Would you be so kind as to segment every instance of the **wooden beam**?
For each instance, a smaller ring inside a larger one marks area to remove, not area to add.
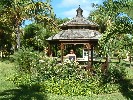
[[[90,43],[86,44],[88,51],[88,67],[90,67],[90,63],[89,59],[90,59],[89,55],[90,49],[90,44],[88,44]]]
[[[63,57],[64,49],[64,45],[65,44],[61,43],[61,64],[63,61]]]
[[[58,44],[56,44],[56,50],[55,55],[57,58],[57,56]]]
[[[51,44],[49,44],[48,47],[48,56],[52,55],[51,54]]]
[[[91,43],[91,66],[93,66],[93,45]]]

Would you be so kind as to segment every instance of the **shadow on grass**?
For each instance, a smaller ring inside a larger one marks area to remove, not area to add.
[[[119,89],[122,95],[128,100],[133,100],[133,79],[123,79],[123,80],[119,82],[120,88],[121,89]]]
[[[130,68],[128,69],[130,73],[126,73],[125,69],[124,66],[125,68],[125,63],[122,63],[122,65],[118,65],[120,64],[118,63],[117,62],[115,66],[110,66],[110,67],[106,73],[104,74],[102,80],[103,78],[102,82],[104,82],[101,84],[113,83],[118,84],[119,88],[119,92],[123,95],[124,98],[125,96],[126,100],[133,100],[133,78],[131,78],[133,74],[131,74],[133,70],[132,68]],[[129,75],[130,77],[130,78],[126,76]],[[122,66],[124,67],[119,67]]]
[[[120,85],[120,89],[119,89],[121,93],[124,97],[126,97],[127,100],[133,100],[133,79],[132,78],[128,79],[127,78],[123,79],[117,83]],[[130,67],[130,63],[128,61],[128,63],[124,61],[123,62],[122,64],[124,64],[121,66]],[[133,71],[132,68],[129,68],[130,72],[132,72]],[[131,65],[133,66],[132,63]]]
[[[47,94],[46,96],[45,92],[40,92],[40,87],[38,86],[32,87],[34,86],[30,87],[25,86],[21,86],[17,89],[6,90],[0,93],[0,100],[47,100]]]

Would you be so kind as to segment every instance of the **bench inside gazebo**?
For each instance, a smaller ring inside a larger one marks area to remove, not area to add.
[[[98,43],[99,38],[101,37],[101,33],[99,32],[98,31],[98,26],[97,24],[90,21],[83,17],[83,11],[80,7],[76,10],[77,12],[77,13],[76,17],[75,17],[69,21],[66,22],[60,25],[60,27],[61,31],[53,36],[49,37],[47,40],[49,43],[50,44],[49,49],[49,55],[50,55],[52,50],[51,49],[52,46],[56,47],[59,46],[61,51],[61,62],[63,62],[64,58],[64,50],[68,50],[69,51],[67,47],[69,46],[67,45],[73,45],[71,49],[77,50],[75,49],[76,45],[82,45],[82,57],[78,58],[77,56],[76,61],[80,62],[84,61],[89,63],[87,63],[89,66],[94,64],[93,63],[94,57],[93,59],[94,49],[95,47]],[[57,55],[57,54],[58,53],[54,54]]]

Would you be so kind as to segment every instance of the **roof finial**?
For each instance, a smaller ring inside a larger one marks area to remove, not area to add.
[[[80,4],[79,7],[76,11],[77,11],[77,15],[75,16],[79,17],[83,17],[82,12],[84,11],[80,8]]]

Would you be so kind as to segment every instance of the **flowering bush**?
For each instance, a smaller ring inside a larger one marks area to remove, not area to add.
[[[52,57],[48,57],[42,53],[37,52],[33,52],[33,49],[31,48],[21,48],[14,56],[14,57],[16,64],[18,73],[16,73],[14,78],[13,79],[14,83],[20,86],[21,85],[34,86],[39,85],[41,91],[45,90],[49,93],[61,94],[66,95],[86,95],[106,93],[112,93],[118,91],[120,86],[118,83],[126,76],[125,69],[124,70],[122,66],[117,66],[117,64],[111,64],[106,74],[101,72],[101,68],[99,66],[101,65],[94,65],[93,75],[89,73],[91,72],[81,69],[78,63],[78,62],[67,60],[66,60],[62,63],[57,63],[57,59]]]
[[[101,72],[101,68],[99,66],[101,65],[95,65],[94,69],[95,75],[94,73],[92,77],[92,74],[91,76],[89,71],[86,71],[80,68],[79,64],[76,62],[72,62],[68,60],[69,61],[63,62],[63,63],[56,66],[57,67],[56,72],[57,75],[53,77],[48,80],[44,81],[44,84],[43,84],[48,93],[53,93],[61,95],[63,94],[64,95],[89,95],[96,94],[111,93],[118,92],[120,87],[120,84],[117,82],[120,82],[122,78],[124,78],[126,75],[125,71],[122,66],[120,67],[116,66],[115,64],[111,64],[109,68],[107,73],[106,74]]]
[[[15,78],[13,80],[15,84],[22,85],[30,84],[30,86],[33,82],[33,84],[37,84],[41,82],[42,82],[42,81],[52,77],[55,73],[54,66],[56,66],[57,60],[54,58],[50,58],[43,54],[38,52],[33,52],[33,48],[24,48],[24,47],[19,50],[19,51],[14,54],[14,60],[16,64],[16,68],[17,72],[15,75]]]

